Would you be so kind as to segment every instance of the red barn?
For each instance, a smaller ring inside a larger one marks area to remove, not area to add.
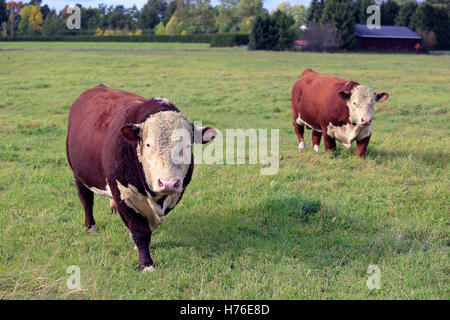
[[[369,29],[366,25],[360,24],[356,24],[355,33],[357,41],[356,49],[359,51],[393,51],[412,52],[416,51],[415,46],[420,43],[421,37],[410,29],[404,26],[380,26],[380,29]]]

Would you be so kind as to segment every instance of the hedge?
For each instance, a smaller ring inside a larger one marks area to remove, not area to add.
[[[194,43],[211,43],[211,35],[143,35],[135,36],[137,35],[129,36],[99,36],[79,35],[77,36],[66,36],[44,37],[43,36],[29,37],[0,38],[0,41],[57,41],[80,42],[171,42]]]
[[[249,42],[249,35],[247,34],[237,34],[217,33],[212,36],[211,41],[210,43],[211,47],[230,47],[242,45],[247,45]]]

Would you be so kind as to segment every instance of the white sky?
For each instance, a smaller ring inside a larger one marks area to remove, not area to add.
[[[140,10],[147,1],[148,0],[43,0],[41,5],[47,4],[51,8],[59,10],[63,9],[67,5],[73,5],[77,3],[81,4],[84,7],[98,7],[98,4],[102,3],[106,3],[108,6],[111,5],[115,6],[120,4],[126,7],[132,7],[134,3]],[[285,2],[284,0],[263,0],[264,7],[270,11],[276,8],[280,3]],[[293,4],[302,4],[308,6],[311,0],[285,0]],[[221,1],[217,0],[211,0],[213,5],[217,5]]]

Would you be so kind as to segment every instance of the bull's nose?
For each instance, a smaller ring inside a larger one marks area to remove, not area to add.
[[[178,191],[181,185],[181,180],[179,179],[160,179],[162,178],[158,179],[158,184],[161,190],[161,191],[168,192],[174,192]]]
[[[363,118],[361,121],[362,124],[369,124],[373,121],[372,120],[371,118],[367,119]]]

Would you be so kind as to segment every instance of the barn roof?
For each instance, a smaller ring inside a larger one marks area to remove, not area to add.
[[[404,26],[380,26],[380,29],[368,29],[367,25],[361,24],[357,24],[355,30],[355,34],[360,37],[375,38],[386,38],[409,39],[421,39],[421,37],[413,31],[408,28]]]

